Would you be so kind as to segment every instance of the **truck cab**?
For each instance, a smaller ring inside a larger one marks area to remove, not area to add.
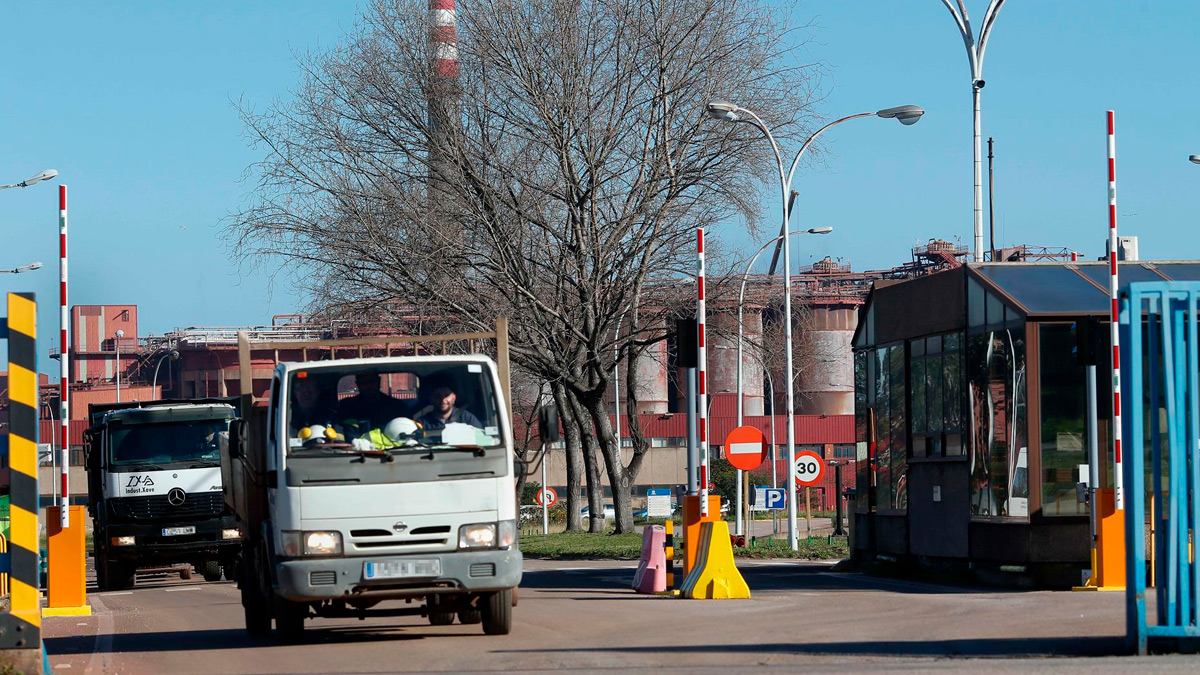
[[[482,623],[486,634],[508,634],[523,562],[516,540],[516,504],[512,434],[496,366],[489,357],[475,356],[395,357],[279,364],[274,371],[268,401],[232,427],[229,461],[224,465],[226,496],[247,536],[239,577],[247,629],[253,635],[267,634],[273,620],[281,641],[300,640],[305,620],[314,617],[363,617],[372,612],[423,615],[433,624]],[[399,607],[376,607],[389,601],[400,601]]]
[[[237,399],[210,399],[201,401],[175,400],[92,405],[89,411],[90,426],[85,435],[90,516],[93,520],[94,552],[98,585],[103,591],[132,587],[137,571],[183,566],[182,576],[189,577],[193,566],[202,572],[206,580],[215,581],[233,573],[242,538],[232,514],[224,505],[220,471],[221,455],[227,448],[229,423],[237,416]]]

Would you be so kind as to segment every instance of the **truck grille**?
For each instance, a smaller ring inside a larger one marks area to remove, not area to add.
[[[112,500],[111,504],[115,515],[119,517],[141,520],[206,517],[220,515],[223,509],[223,493],[189,493],[185,502],[178,506],[173,506],[169,503],[166,495],[158,495],[142,497],[126,497]]]

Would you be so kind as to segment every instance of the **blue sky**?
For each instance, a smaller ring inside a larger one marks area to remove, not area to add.
[[[258,325],[303,303],[283,281],[270,286],[266,272],[240,273],[220,241],[220,219],[243,205],[249,186],[241,181],[243,170],[260,156],[247,146],[233,102],[241,97],[261,108],[298,84],[294,53],[335,44],[356,19],[355,2],[217,3],[26,3],[6,8],[0,64],[0,182],[15,182],[46,168],[57,168],[71,192],[72,303],[137,303],[143,334],[189,325]],[[984,135],[996,137],[997,243],[1072,247],[1092,257],[1102,254],[1106,234],[1105,109],[1116,109],[1120,232],[1139,235],[1143,258],[1199,257],[1200,166],[1187,163],[1187,154],[1200,153],[1199,89],[1194,46],[1200,3],[1098,0],[1053,3],[1009,0],[996,23],[984,66]],[[794,25],[812,24],[801,57],[822,62],[829,70],[819,111],[826,118],[914,102],[928,111],[913,128],[874,118],[852,121],[826,134],[825,162],[802,168],[794,186],[801,194],[794,216],[805,226],[834,225],[834,235],[799,240],[797,265],[828,255],[848,259],[856,269],[879,269],[907,261],[911,246],[935,236],[970,241],[972,212],[970,88],[965,48],[949,14],[938,0],[805,0],[790,15]],[[0,274],[2,289],[38,292],[44,343],[57,328],[57,195],[53,183],[0,192],[1,268],[41,260],[47,267],[18,277]],[[723,228],[727,241],[749,244],[734,225]],[[987,2],[967,0],[977,26]]]

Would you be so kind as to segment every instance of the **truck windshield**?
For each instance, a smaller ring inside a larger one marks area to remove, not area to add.
[[[115,466],[152,465],[160,466],[184,464],[219,465],[222,449],[227,447],[229,420],[201,420],[197,421],[179,421],[137,424],[119,423],[110,426],[109,437],[111,464]]]
[[[388,451],[412,447],[462,446],[483,448],[499,446],[502,442],[497,401],[490,370],[482,363],[410,362],[404,364],[321,366],[295,371],[288,377],[286,393],[289,446],[292,451],[352,445],[357,449]]]

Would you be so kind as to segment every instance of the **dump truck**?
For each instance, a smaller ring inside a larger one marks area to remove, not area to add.
[[[281,643],[301,642],[307,619],[411,615],[427,617],[432,625],[481,624],[486,634],[509,634],[523,562],[518,546],[513,439],[507,400],[507,366],[503,340],[499,338],[501,367],[487,355],[436,356],[420,355],[337,358],[336,340],[326,342],[326,360],[276,364],[265,399],[246,398],[243,417],[231,425],[229,453],[222,466],[226,500],[246,535],[237,576],[248,634],[266,637],[273,626]],[[249,345],[240,341],[242,372],[250,373]],[[251,383],[243,378],[242,391],[251,391]]]
[[[138,571],[176,571],[188,579],[194,567],[210,582],[233,577],[242,537],[231,511],[225,506],[220,471],[222,451],[227,450],[229,423],[238,416],[238,398],[212,398],[195,400],[163,400],[89,405],[89,427],[84,436],[89,499],[88,510],[93,522],[94,555],[98,586],[102,590],[118,590],[133,587]]]

